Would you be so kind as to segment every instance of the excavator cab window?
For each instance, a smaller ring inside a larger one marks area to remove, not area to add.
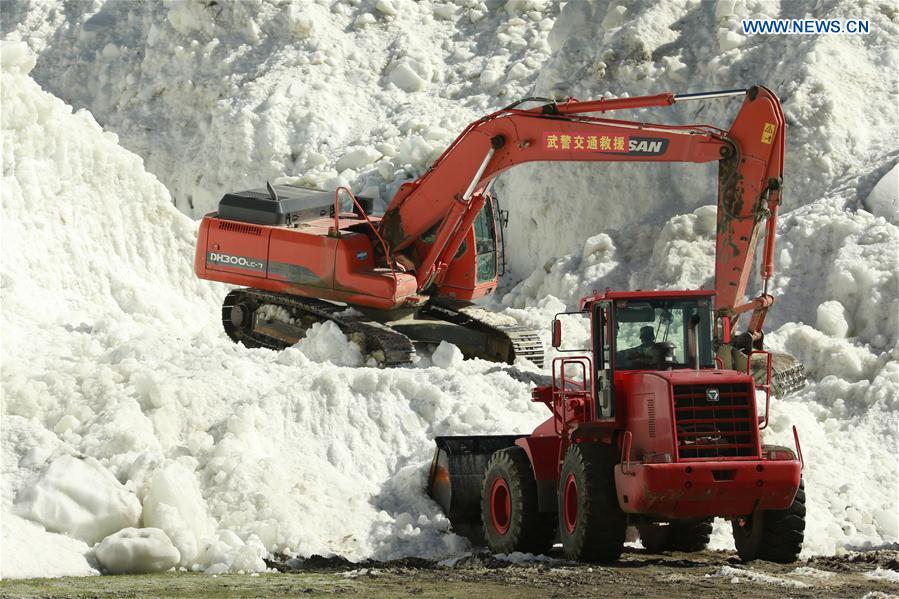
[[[476,246],[476,260],[477,266],[476,279],[478,283],[493,281],[497,276],[497,228],[495,220],[495,212],[493,202],[488,199],[473,223]]]
[[[686,298],[681,299],[644,299],[616,301],[616,318],[617,322],[615,363],[617,369],[625,370],[632,369],[660,370],[695,367],[695,352],[698,345],[700,366],[712,367],[711,302],[706,298]],[[694,315],[699,315],[699,323],[694,327],[690,323]]]

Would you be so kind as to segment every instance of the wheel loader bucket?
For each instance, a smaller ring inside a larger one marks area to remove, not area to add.
[[[428,484],[428,495],[438,503],[451,522],[455,533],[468,537],[475,544],[483,544],[483,534],[481,528],[481,490],[487,463],[494,452],[504,448],[513,446],[522,435],[500,435],[496,436],[465,436],[437,437],[435,441],[437,446],[430,469]]]

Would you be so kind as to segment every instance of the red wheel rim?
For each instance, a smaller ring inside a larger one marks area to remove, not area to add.
[[[500,477],[494,480],[491,487],[490,496],[490,512],[491,524],[495,531],[502,535],[509,530],[511,518],[511,500],[508,486],[504,478]]]
[[[566,529],[569,534],[573,533],[577,524],[578,508],[578,492],[576,480],[573,473],[569,473],[568,477],[566,478],[563,495],[563,518]]]

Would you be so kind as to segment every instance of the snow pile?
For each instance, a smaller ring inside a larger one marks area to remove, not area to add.
[[[3,232],[3,293],[2,576],[85,574],[106,571],[144,571],[176,565],[209,572],[262,570],[267,554],[339,554],[350,558],[458,555],[469,548],[423,491],[435,435],[527,432],[546,415],[530,401],[528,380],[541,374],[523,363],[510,367],[465,360],[447,343],[412,369],[366,369],[355,345],[332,326],[320,325],[297,346],[277,353],[234,346],[221,332],[218,316],[225,287],[196,280],[192,270],[195,225],[189,217],[210,209],[223,191],[282,176],[325,187],[343,181],[387,199],[398,183],[421,172],[463,125],[487,111],[524,95],[596,96],[728,88],[767,82],[782,98],[790,127],[785,202],[772,290],[779,299],[768,321],[768,344],[798,354],[813,378],[805,392],[774,404],[766,442],[792,445],[792,424],[802,433],[809,512],[806,554],[897,542],[895,449],[899,443],[899,255],[895,92],[882,70],[895,71],[897,28],[883,4],[865,7],[874,33],[868,36],[748,37],[736,32],[740,16],[856,16],[850,3],[781,2],[664,3],[568,2],[564,8],[537,0],[306,2],[285,7],[263,0],[253,3],[14,3],[4,7],[3,34],[41,52],[37,60],[20,44],[2,46]],[[702,165],[528,165],[505,174],[496,187],[512,213],[506,254],[521,283],[495,304],[523,323],[546,331],[549,319],[594,289],[710,286],[715,223],[714,168]],[[736,100],[628,114],[624,117],[726,124],[736,112]],[[37,80],[63,99],[91,110],[170,190],[83,109],[75,112],[30,79],[32,67]],[[94,509],[123,516],[114,526],[97,526]],[[567,338],[587,337],[585,326],[565,323]],[[719,525],[714,546],[732,542]]]
[[[336,185],[338,181],[384,186],[428,165],[455,136],[460,127],[504,99],[510,102],[525,95],[550,51],[546,40],[560,7],[549,0],[478,0],[402,2],[397,0],[313,1],[285,5],[277,1],[236,2],[64,3],[57,0],[32,8],[28,2],[17,3],[13,14],[23,20],[3,19],[3,35],[24,40],[42,56],[34,77],[50,92],[75,105],[86,107],[121,137],[122,145],[145,158],[149,170],[165,183],[178,207],[195,216],[213,210],[224,191],[257,186],[262,180],[301,175],[306,183]],[[64,13],[65,27],[56,25]]]
[[[462,538],[447,534],[448,521],[422,491],[435,435],[529,430],[543,411],[526,400],[529,388],[490,363],[459,361],[451,346],[443,350],[454,369],[428,368],[385,370],[337,367],[352,344],[325,324],[300,345],[279,353],[236,347],[222,335],[217,317],[222,288],[196,280],[191,270],[193,225],[171,205],[163,187],[143,170],[140,159],[117,146],[113,135],[101,131],[86,113],[75,113],[28,78],[29,55],[18,46],[5,46],[2,86],[4,248],[22,260],[2,263],[4,341],[3,396],[3,529],[14,550],[41,561],[30,547],[43,548],[56,536],[23,522],[14,508],[51,528],[81,535],[80,518],[127,495],[127,515],[117,526],[161,529],[179,553],[179,565],[210,572],[263,570],[263,557],[272,552],[340,554],[353,558],[451,554],[468,546]],[[141,570],[162,554],[160,543],[118,536],[107,547],[131,546],[132,566],[118,562],[114,568]],[[80,567],[46,568],[43,574],[91,573],[89,545],[56,544]],[[21,576],[20,561],[3,559],[3,576]],[[94,522],[82,536],[91,544],[103,536]]]

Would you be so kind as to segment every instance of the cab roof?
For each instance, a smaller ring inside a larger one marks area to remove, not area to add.
[[[590,296],[582,298],[580,303],[582,309],[597,301],[606,300],[629,299],[627,300],[640,299],[673,299],[680,298],[713,297],[716,291],[703,289],[697,290],[668,290],[646,291],[641,290],[627,291],[618,291],[607,289],[603,292],[597,292]]]

